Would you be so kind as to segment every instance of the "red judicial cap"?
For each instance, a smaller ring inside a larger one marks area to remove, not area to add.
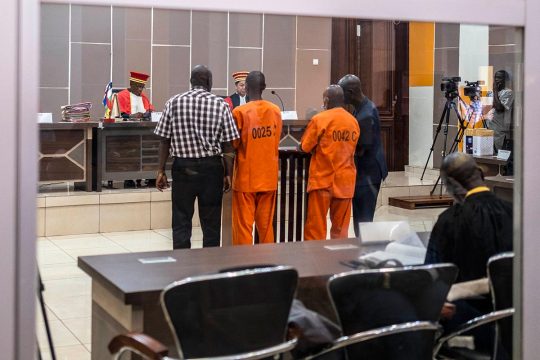
[[[249,73],[250,72],[244,71],[238,71],[240,72],[235,72],[232,74],[233,80],[234,78],[235,83],[242,81],[245,81]]]
[[[130,73],[130,79],[128,80],[144,84],[146,84],[148,79],[150,76],[146,74],[132,71]]]

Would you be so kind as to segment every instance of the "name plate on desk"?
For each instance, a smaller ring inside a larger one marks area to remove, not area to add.
[[[38,113],[38,123],[53,123],[52,113]]]
[[[296,111],[282,111],[281,114],[282,120],[298,120],[298,116]]]
[[[497,157],[497,159],[502,160],[503,160],[507,161],[509,158],[511,154],[511,151],[507,150],[498,150]]]
[[[167,263],[172,263],[176,262],[176,259],[169,256],[167,257],[156,257],[142,258],[138,259],[139,262],[143,264],[148,264]]]
[[[162,115],[162,112],[152,112],[151,115],[151,121],[154,122],[159,122],[160,119]]]
[[[342,244],[338,245],[328,245],[324,246],[324,248],[331,251],[346,250],[358,249],[359,247],[355,245],[351,244]]]

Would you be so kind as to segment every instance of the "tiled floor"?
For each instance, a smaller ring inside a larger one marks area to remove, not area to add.
[[[90,359],[91,345],[91,287],[90,278],[76,266],[77,256],[163,250],[172,249],[172,234],[170,229],[137,231],[65,236],[43,237],[38,239],[38,264],[45,287],[44,297],[58,360],[81,360]],[[406,210],[382,205],[376,212],[375,221],[389,221],[404,220],[409,221],[412,229],[418,231],[430,231],[436,218],[443,209]],[[51,359],[41,315],[38,314],[37,330],[39,343],[42,349],[44,359]],[[193,228],[193,247],[202,247],[202,233],[200,228]],[[350,235],[354,235],[351,226]]]

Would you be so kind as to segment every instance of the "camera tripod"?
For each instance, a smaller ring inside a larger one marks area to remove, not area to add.
[[[427,160],[426,161],[421,178],[423,180],[430,159],[432,155],[439,135],[442,128],[443,132],[444,140],[442,152],[443,161],[447,154],[455,151],[464,134],[466,127],[463,120],[460,115],[455,100],[463,101],[457,94],[445,92],[446,102],[437,127],[435,136],[432,143]],[[453,109],[459,123],[459,128],[449,152],[447,152],[448,133],[450,114]],[[440,180],[440,175],[429,194],[433,195],[441,179]],[[442,197],[442,180],[441,184],[439,196]]]

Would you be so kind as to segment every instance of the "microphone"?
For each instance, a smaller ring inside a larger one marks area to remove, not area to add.
[[[280,100],[282,111],[285,111],[284,104],[281,97],[279,95],[276,91],[272,90],[271,93],[272,94],[274,95]]]

